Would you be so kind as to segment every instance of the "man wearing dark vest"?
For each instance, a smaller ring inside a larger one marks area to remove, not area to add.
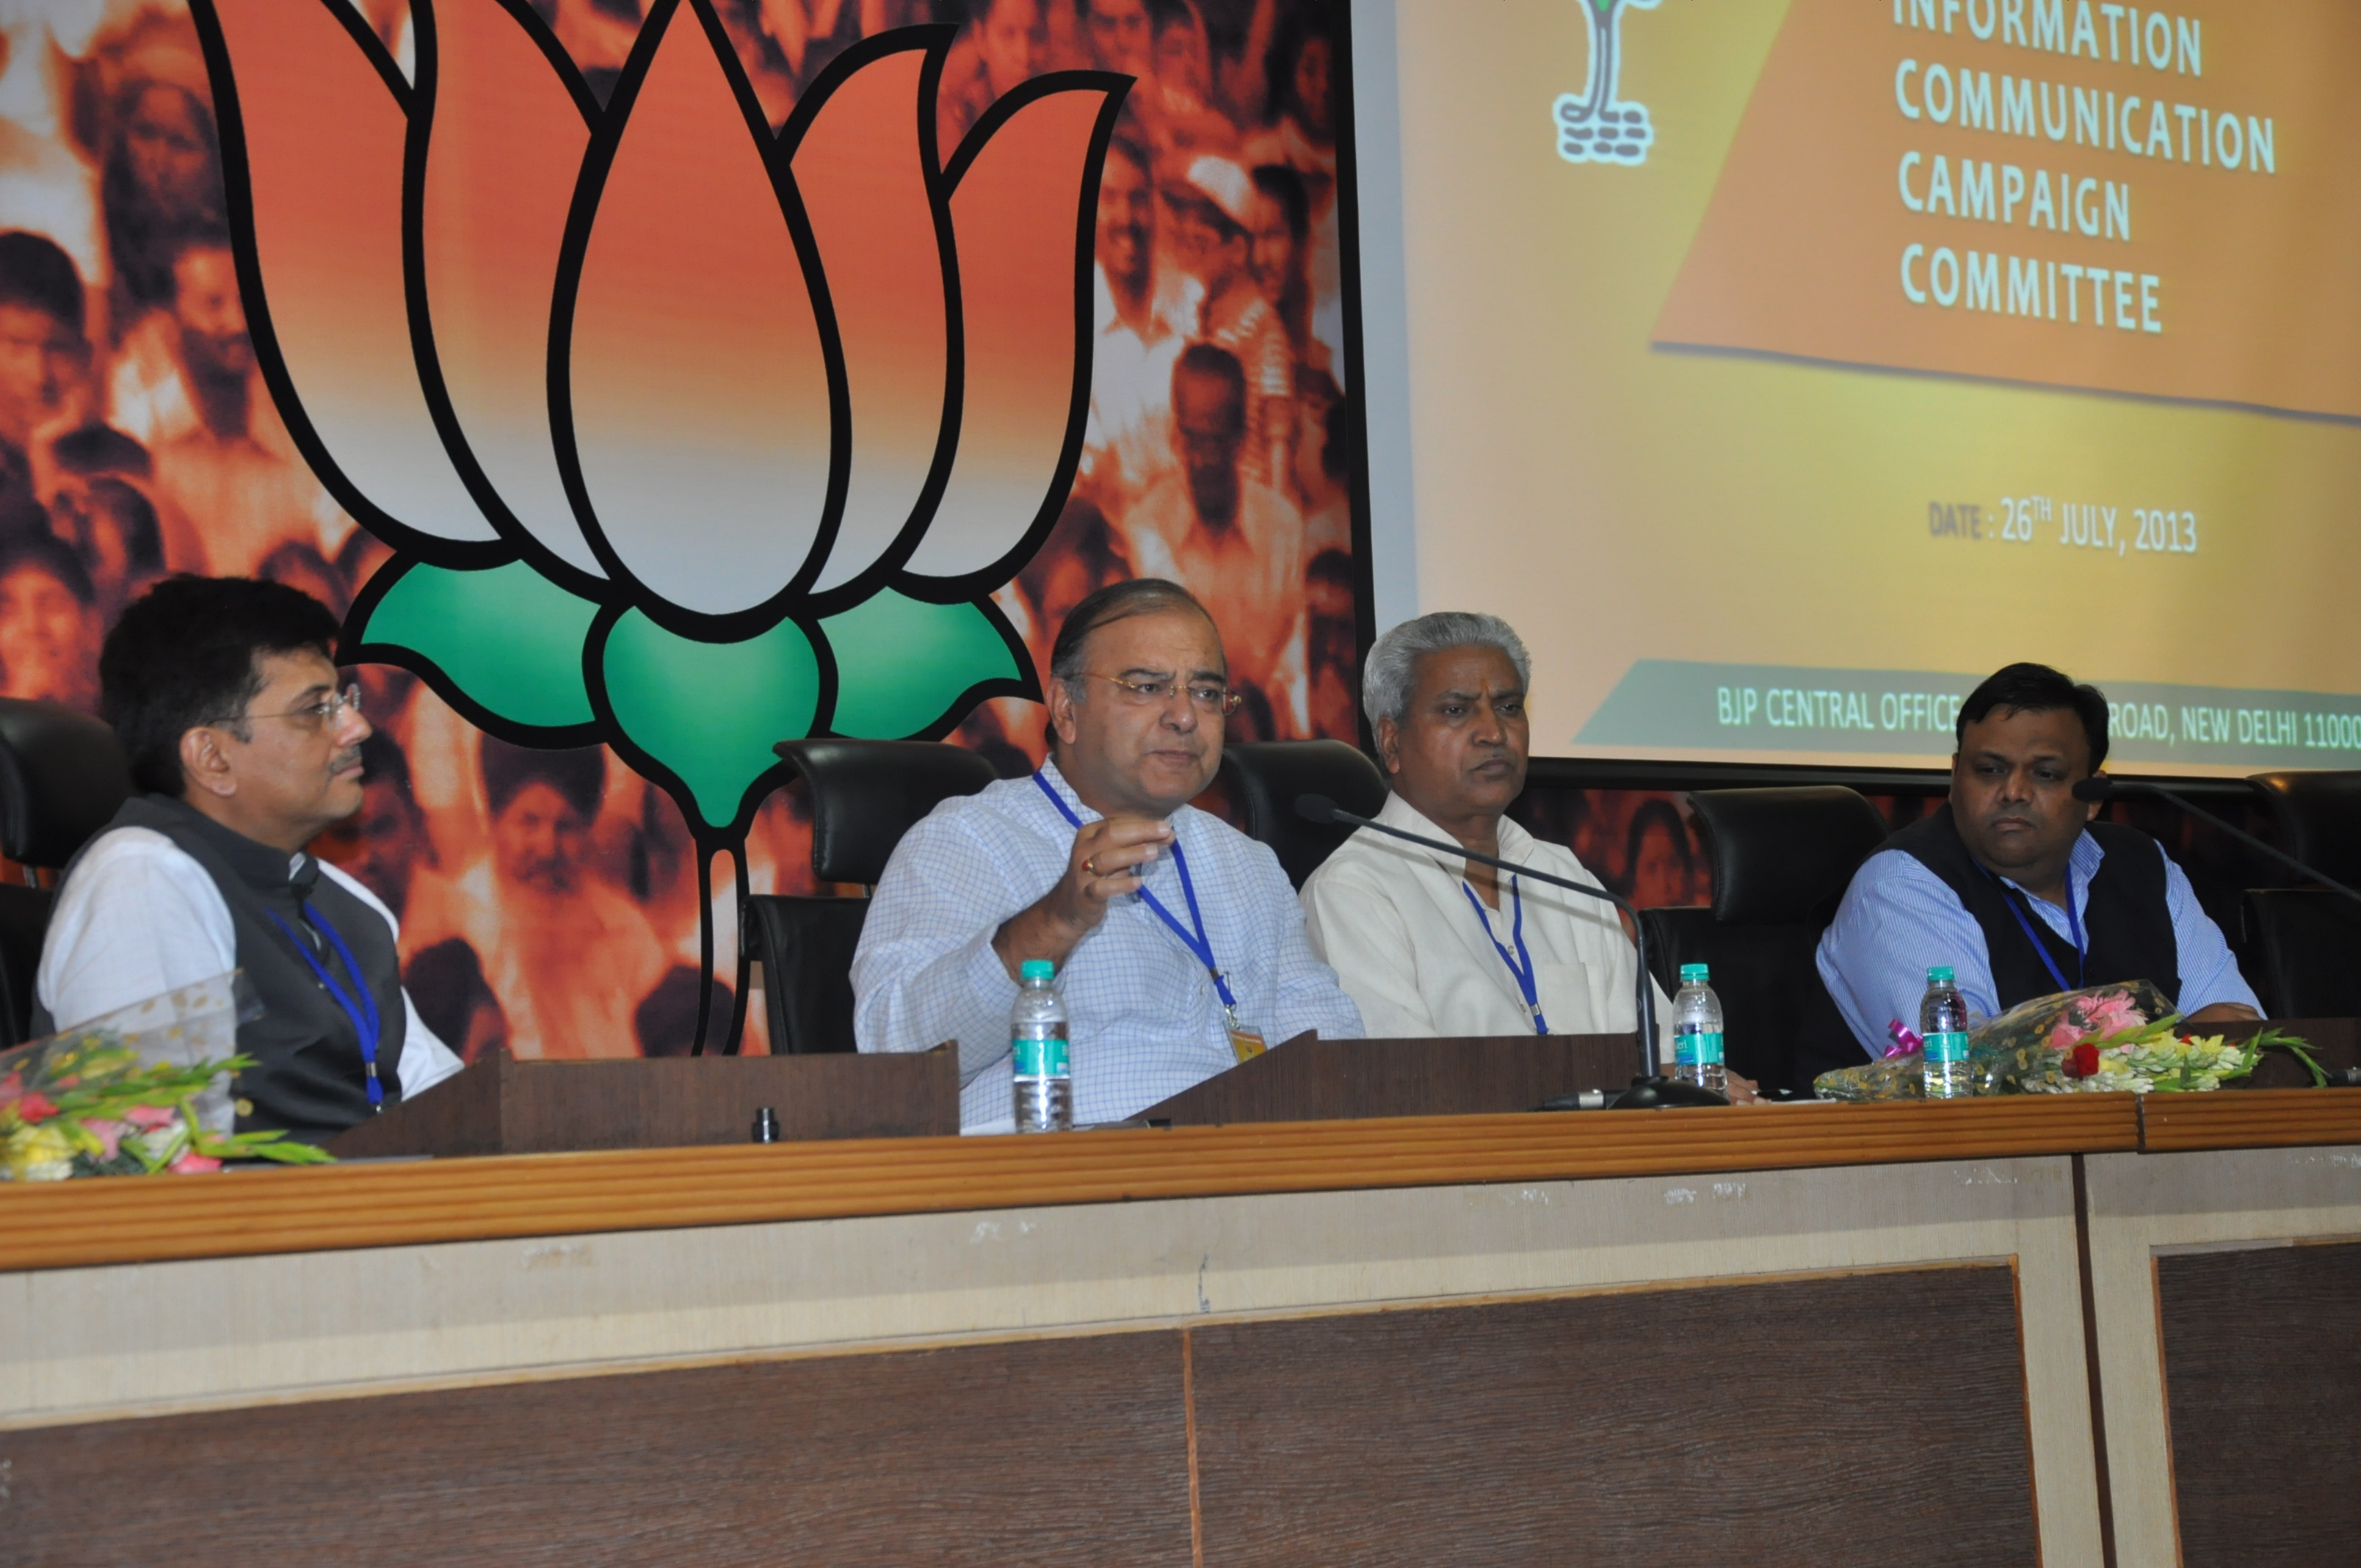
[[[2259,1006],[2216,927],[2200,907],[2185,875],[2152,838],[2131,828],[2092,820],[2099,807],[2073,799],[2072,785],[2100,770],[2108,750],[2108,706],[2102,693],[2040,664],[2015,663],[1986,679],[1960,707],[1949,800],[1932,815],[1897,832],[1859,869],[1817,951],[1818,970],[1855,1036],[1873,1057],[1884,1049],[1892,1019],[1915,1027],[1929,967],[1949,965],[1973,1014],[1990,1017],[2033,998],[2096,984],[2143,979],[2155,983],[2197,1023],[2259,1017]]]
[[[243,970],[265,1011],[238,1028],[238,1049],[256,1061],[234,1081],[238,1130],[283,1129],[294,1137],[319,1143],[458,1070],[456,1057],[421,1023],[401,984],[394,917],[374,894],[303,848],[325,828],[356,813],[362,802],[360,742],[370,734],[356,687],[340,689],[332,652],[339,630],[332,612],[298,590],[265,581],[179,577],[162,582],[125,611],[100,654],[102,700],[141,790],[65,869],[36,980],[37,1031],[75,1026],[162,992],[235,970]]]

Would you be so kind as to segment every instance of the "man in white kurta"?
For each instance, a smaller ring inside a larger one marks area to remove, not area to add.
[[[1420,848],[1363,828],[1339,848],[1300,890],[1312,947],[1335,971],[1372,1037],[1610,1034],[1637,1027],[1638,956],[1611,904],[1444,851]],[[1378,640],[1363,666],[1363,702],[1391,793],[1377,821],[1474,852],[1596,887],[1600,884],[1568,849],[1537,840],[1504,815],[1523,788],[1531,738],[1525,707],[1531,659],[1513,629],[1491,615],[1441,611],[1401,624]],[[1657,989],[1661,1053],[1673,1012]]]
[[[1541,1014],[1552,1035],[1621,1033],[1635,1028],[1637,956],[1611,905],[1523,878],[1505,877],[1499,909],[1467,896],[1464,861],[1361,829],[1314,872],[1301,891],[1309,938],[1355,1001],[1370,1037],[1502,1036],[1533,1031],[1520,983],[1501,949],[1514,955],[1518,907]],[[1498,826],[1499,858],[1591,885],[1599,883],[1568,849],[1536,839],[1505,817]],[[1447,842],[1453,837],[1395,794],[1376,820]],[[1673,1013],[1659,989],[1658,1015],[1667,1025]]]

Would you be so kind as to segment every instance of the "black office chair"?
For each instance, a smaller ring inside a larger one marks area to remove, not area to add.
[[[974,751],[942,743],[831,740],[784,741],[774,748],[805,779],[812,808],[812,868],[818,881],[875,886],[903,835],[944,799],[976,794],[997,778],[990,762]],[[763,968],[773,1053],[851,1052],[855,1047],[850,966],[865,920],[868,898],[753,895],[742,910],[741,942]]]
[[[111,819],[134,790],[127,765],[112,729],[95,718],[59,705],[0,698],[0,853],[30,870],[59,870]],[[34,981],[52,904],[52,893],[35,885],[0,885],[0,1047],[20,1044],[29,1037]]]
[[[2243,907],[2244,933],[2254,981],[2271,1015],[2279,1017],[2339,1017],[2361,1014],[2361,905],[2337,893],[2320,888],[2278,887],[2246,891]],[[2257,774],[2249,781],[2269,801],[2281,844],[2290,854],[2350,887],[2361,887],[2361,772],[2290,772]]]
[[[1224,747],[1221,767],[1231,785],[1247,835],[1272,848],[1290,883],[1298,888],[1355,830],[1345,824],[1312,824],[1296,814],[1295,800],[1303,794],[1324,795],[1347,812],[1373,817],[1383,808],[1389,792],[1383,776],[1366,754],[1340,740],[1245,742]]]
[[[1886,825],[1872,805],[1850,788],[1826,785],[1696,792],[1688,798],[1706,829],[1714,870],[1713,905],[1642,911],[1651,939],[1657,980],[1669,994],[1677,990],[1681,964],[1706,962],[1725,1013],[1725,1048],[1729,1066],[1768,1090],[1785,1088],[1808,1094],[1813,1078],[1832,1068],[1858,1065],[1865,1058],[1816,970],[1815,948],[1855,870],[1887,838]]]

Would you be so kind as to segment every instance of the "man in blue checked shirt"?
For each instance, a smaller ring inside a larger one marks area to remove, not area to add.
[[[1069,1014],[1076,1124],[1123,1120],[1237,1063],[1242,1053],[1312,1029],[1331,1038],[1363,1035],[1357,1009],[1309,946],[1296,896],[1270,850],[1187,804],[1210,783],[1219,763],[1224,717],[1236,707],[1218,630],[1181,587],[1153,577],[1115,584],[1086,598],[1068,615],[1053,647],[1048,693],[1051,756],[1038,773],[945,802],[904,837],[877,887],[852,966],[857,1043],[862,1051],[916,1051],[958,1041],[963,1131],[1009,1131],[1013,1125],[1009,1017],[1024,960],[1052,960]]]
[[[2153,981],[2196,1023],[2257,1017],[2258,1005],[2217,927],[2198,905],[2186,876],[2151,837],[2127,827],[2092,820],[2099,806],[2074,800],[2071,786],[2099,771],[2108,750],[2108,707],[2102,693],[2043,665],[2019,663],[1991,675],[1960,707],[1949,800],[1931,816],[1898,832],[1860,868],[1817,950],[1817,969],[1853,1034],[1874,1055],[1883,1047],[1893,1018],[1915,1026],[1929,966],[1950,965],[1972,1014],[1989,1016],[2041,995],[2136,978]]]

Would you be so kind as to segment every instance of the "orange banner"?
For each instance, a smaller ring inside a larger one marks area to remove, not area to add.
[[[1658,345],[1720,348],[2361,419],[2361,95],[2351,92],[2352,61],[2361,58],[2361,8],[2343,0],[2191,5],[2170,13],[2086,0],[1794,0],[1653,335]]]

